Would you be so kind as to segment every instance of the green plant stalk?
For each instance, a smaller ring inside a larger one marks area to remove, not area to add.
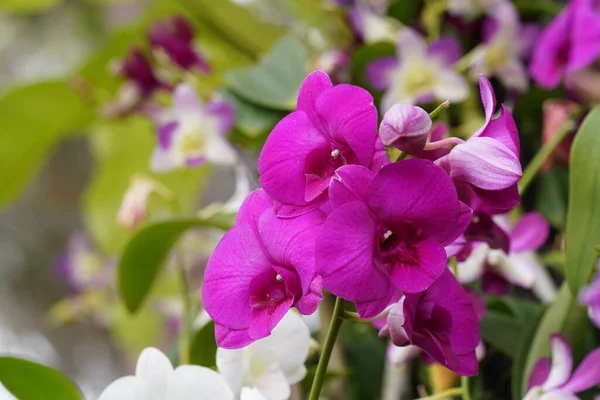
[[[328,366],[329,361],[343,320],[344,306],[344,300],[338,297],[337,296],[335,303],[330,326],[325,341],[311,388],[309,400],[318,400],[321,392]]]
[[[183,263],[179,259],[178,268],[180,274],[183,306],[182,325],[180,330],[179,353],[179,361],[180,365],[186,365],[190,363],[190,352],[191,340],[190,336],[191,324],[191,317],[192,309],[191,300],[189,296],[189,288],[186,271]]]
[[[401,151],[400,150],[396,157],[395,156],[393,160],[392,158],[392,162],[396,162],[405,159],[408,155],[408,154]]]
[[[469,387],[469,378],[466,376],[462,376],[461,379],[461,384],[462,396],[463,400],[471,400],[471,397]]]
[[[449,108],[451,104],[450,101],[451,100],[447,100],[443,102],[430,113],[429,114],[429,115],[432,120],[436,118],[442,111]]]
[[[538,151],[534,157],[527,166],[524,171],[521,179],[519,183],[519,194],[522,195],[528,188],[546,160],[551,156],[558,146],[566,137],[574,127],[574,121],[572,119],[565,122],[561,127],[558,133]],[[576,114],[572,116],[575,118]]]
[[[434,394],[433,395],[417,399],[418,400],[440,400],[448,397],[460,395],[464,392],[462,388],[452,388],[442,392]]]

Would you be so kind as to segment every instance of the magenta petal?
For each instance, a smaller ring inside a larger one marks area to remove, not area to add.
[[[172,121],[160,127],[158,131],[158,141],[161,149],[167,150],[171,147],[174,133],[175,133],[179,125],[178,121]]]
[[[175,88],[173,96],[174,107],[177,111],[181,111],[185,110],[190,111],[201,111],[203,106],[203,105],[194,87],[188,84],[180,84]]]
[[[518,252],[531,250],[535,250],[545,243],[549,234],[549,225],[542,215],[536,212],[532,212],[524,215],[514,227],[510,235],[510,252]]]
[[[511,209],[520,202],[520,196],[518,192],[518,186],[516,183],[505,189],[499,190],[484,190],[476,187],[472,187],[472,193],[474,193],[477,198],[477,205],[474,200],[471,204],[473,208],[491,215],[507,211]]]
[[[263,189],[258,189],[249,194],[241,205],[236,217],[236,225],[245,223],[249,224],[258,234],[258,221],[261,214],[272,207],[272,201]]]
[[[373,89],[380,90],[386,90],[391,86],[393,73],[398,67],[398,60],[394,57],[383,57],[373,61],[367,68],[366,75],[369,82]]]
[[[480,90],[480,94],[482,102],[484,108],[485,118],[485,123],[475,135],[478,136],[487,126],[492,119],[496,106],[496,100],[492,85],[490,81],[484,76],[480,74],[479,82]]]
[[[316,102],[315,108],[324,123],[327,132],[335,143],[347,143],[357,157],[359,165],[369,166],[373,158],[375,141],[377,137],[377,127],[378,123],[377,110],[373,102],[373,98],[369,92],[359,87],[346,84],[341,84],[323,92]]]
[[[218,323],[226,326],[231,329],[243,329],[249,326],[251,318],[251,309],[249,299],[249,292],[250,284],[254,277],[262,271],[270,269],[272,264],[265,254],[263,248],[251,226],[247,224],[241,224],[228,231],[218,245],[207,263],[204,279],[204,285],[202,291],[203,304],[210,317]]]
[[[276,213],[279,218],[292,218],[303,215],[321,207],[326,203],[328,199],[324,196],[323,199],[312,204],[301,206],[295,206],[287,205],[275,201],[273,204],[273,207]]]
[[[220,347],[228,349],[235,349],[244,347],[250,344],[255,341],[255,340],[250,337],[248,333],[248,329],[235,330],[219,324],[217,322],[215,325],[215,336],[217,344]]]
[[[316,259],[317,271],[323,278],[324,287],[334,294],[347,300],[359,302],[367,302],[379,300],[387,294],[389,286],[387,275],[373,264],[373,252],[375,247],[376,231],[375,223],[366,205],[357,201],[344,205],[336,210],[328,217],[323,226],[316,245]]]
[[[459,375],[464,376],[474,376],[478,374],[479,361],[478,363],[476,352],[473,351],[466,354],[462,354],[457,356],[458,365],[452,370]]]
[[[599,384],[600,382],[600,349],[596,349],[587,355],[583,361],[579,365],[566,384],[560,388],[562,391],[573,393],[577,393],[586,390]]]
[[[426,289],[446,270],[447,260],[445,251],[441,244],[431,237],[426,236],[421,238],[421,240],[409,243],[410,248],[405,250],[411,254],[403,258],[401,254],[399,258],[410,259],[417,264],[405,264],[401,262],[395,263],[389,277],[396,287],[405,292],[411,293],[420,292]]]
[[[372,302],[364,302],[356,304],[356,308],[359,315],[363,318],[369,319],[377,316],[381,313],[392,303],[399,300],[403,293],[392,285],[390,285],[387,294],[382,299]]]
[[[455,228],[454,232],[450,236],[452,239],[457,238],[461,236],[465,231],[471,222],[473,214],[473,210],[471,208],[461,201],[459,201],[459,208],[460,208],[457,222]],[[441,244],[445,245],[449,244],[450,242],[446,241]],[[451,242],[452,243],[456,242]]]
[[[260,182],[265,191],[275,200],[290,205],[305,205],[305,188],[306,184],[305,163],[310,153],[317,149],[324,148],[329,149],[329,141],[317,131],[309,119],[307,114],[303,112],[293,112],[280,121],[275,127],[269,136],[263,148],[258,161],[258,171],[260,175]]]
[[[440,242],[453,241],[457,222],[461,209],[453,182],[443,170],[427,160],[415,159],[409,159],[385,166],[373,180],[367,190],[367,201],[370,207],[380,220],[390,224],[404,224],[408,221],[421,229]]]
[[[485,128],[480,132],[479,136],[492,138],[503,144],[519,158],[520,152],[520,144],[519,133],[514,120],[511,114],[504,105],[502,105],[499,117],[489,122]]]
[[[577,8],[573,13],[571,47],[569,57],[569,63],[567,67],[567,72],[571,72],[588,66],[594,62],[600,54],[600,14],[591,7],[583,5],[575,8]]]
[[[316,275],[309,287],[308,292],[301,297],[296,304],[296,307],[300,313],[306,315],[310,315],[314,313],[317,309],[320,302],[323,298],[322,289],[323,289],[322,276]]]
[[[334,209],[338,208],[347,203],[358,200],[364,202],[366,189],[373,178],[375,174],[365,167],[356,165],[348,165],[339,168],[336,170],[334,179],[332,179],[329,189],[329,195],[332,206]]]
[[[251,338],[255,340],[258,340],[263,338],[269,336],[275,327],[287,313],[290,309],[294,301],[294,297],[291,296],[276,304],[274,308],[262,309],[252,309],[252,319],[249,328],[248,333]]]
[[[522,168],[518,157],[505,146],[499,142],[493,139],[485,137],[472,137],[466,142],[453,148],[449,155],[449,159],[451,167],[451,176],[454,181],[468,183],[479,188],[487,190],[499,190],[504,189],[518,182],[522,174]]]
[[[261,215],[258,226],[262,242],[269,255],[275,264],[296,270],[301,280],[303,293],[307,292],[315,276],[315,242],[325,218],[325,214],[318,210],[311,212],[295,218],[283,219],[277,217],[273,209],[269,209]]]
[[[461,50],[460,45],[454,38],[448,37],[442,37],[437,40],[430,45],[428,49],[428,55],[432,57],[436,58],[442,61],[445,65],[449,66],[453,64],[459,60],[462,54]]]
[[[329,76],[324,71],[318,70],[309,74],[304,80],[299,90],[297,104],[297,110],[305,112],[308,115],[309,119],[315,123],[320,119],[315,107],[317,100],[322,93],[333,86]],[[320,124],[317,128],[321,129]]]
[[[550,358],[544,357],[537,361],[533,368],[530,376],[528,382],[528,390],[535,386],[541,386],[547,379],[550,372],[551,366]]]

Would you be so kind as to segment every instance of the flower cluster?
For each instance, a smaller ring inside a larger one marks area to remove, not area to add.
[[[423,349],[428,356],[460,374],[473,375],[478,371],[475,350],[480,341],[477,314],[470,298],[447,267],[448,254],[472,222],[473,211],[494,213],[512,208],[519,200],[515,185],[520,177],[518,133],[508,111],[503,108],[499,117],[491,119],[496,105],[492,87],[485,78],[481,78],[481,92],[486,115],[485,124],[468,141],[439,139],[433,160],[418,157],[391,163],[377,130],[377,112],[370,94],[362,88],[346,84],[334,85],[323,71],[315,71],[306,78],[298,94],[297,110],[281,120],[269,135],[259,159],[258,167],[262,189],[251,194],[242,205],[235,224],[218,245],[207,266],[202,300],[208,313],[216,322],[217,343],[224,348],[240,348],[269,335],[291,306],[303,314],[312,314],[322,298],[322,288],[346,300],[354,302],[361,318],[373,318],[387,309],[389,313],[386,328],[397,346],[415,345]],[[401,125],[396,114],[384,117],[382,130],[387,142],[394,143],[402,136],[411,135],[411,120]],[[429,153],[427,138],[412,146],[413,153]],[[410,120],[418,111],[403,113]]]

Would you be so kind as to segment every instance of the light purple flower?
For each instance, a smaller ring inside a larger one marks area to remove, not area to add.
[[[180,16],[176,16],[170,19],[158,21],[155,23],[148,34],[149,40],[153,47],[160,49],[166,53],[173,63],[186,70],[195,68],[206,73],[210,71],[210,67],[203,57],[194,46],[194,34],[193,29],[188,21],[184,18]]]
[[[444,168],[450,175],[455,183],[463,201],[470,205],[473,209],[485,210],[489,213],[506,211],[514,207],[520,200],[517,184],[522,175],[522,168],[519,160],[520,148],[519,133],[510,112],[502,105],[500,116],[492,120],[496,106],[496,100],[491,84],[487,78],[480,76],[480,91],[485,113],[485,123],[475,134],[464,143],[456,146],[445,156],[437,160],[436,164]]]
[[[423,150],[426,144],[432,125],[432,121],[427,112],[421,108],[410,104],[394,104],[385,114],[383,120],[380,126],[379,134],[384,145],[395,147],[406,153],[411,154],[417,153]]]
[[[272,199],[290,208],[305,209],[314,208],[326,201],[329,185],[336,169],[344,165],[353,164],[363,165],[375,171],[380,168],[385,159],[385,149],[377,136],[377,112],[371,95],[360,87],[344,84],[333,86],[327,74],[321,71],[315,71],[305,78],[298,95],[297,110],[284,118],[277,124],[267,139],[257,162],[261,185]]]
[[[547,240],[549,233],[549,225],[540,214],[533,212],[524,215],[512,229],[504,221],[507,217],[498,215],[494,218],[476,211],[472,222],[465,232],[466,244],[458,254],[458,279],[464,283],[469,283],[482,277],[483,288],[485,292],[500,296],[506,294],[510,283],[527,288],[532,288],[538,280],[544,279],[540,273],[541,266],[534,253]]]
[[[484,27],[484,42],[476,48],[471,59],[471,75],[477,77],[482,74],[486,76],[497,76],[502,83],[510,90],[522,92],[527,89],[529,82],[527,71],[522,60],[530,51],[537,33],[537,29],[530,25],[522,26],[520,22],[518,12],[510,1],[497,1],[489,6],[490,18],[486,20]]]
[[[576,369],[572,373],[573,361],[570,347],[565,337],[559,334],[553,334],[550,338],[552,357],[552,362],[547,358],[542,358],[535,364],[528,381],[528,392],[523,400],[577,400],[578,398],[575,394],[593,387],[600,383],[600,349],[596,349],[586,356]]]
[[[460,284],[447,268],[426,291],[419,293],[407,293],[391,309],[387,321],[387,326],[382,329],[379,335],[385,335],[389,332],[393,343],[397,346],[415,345],[420,348],[431,358],[460,375],[472,376],[477,374],[478,366],[475,350],[480,342],[479,324],[477,315],[470,298]]]
[[[373,88],[386,91],[381,103],[381,111],[387,111],[394,103],[408,103],[412,104],[428,102],[437,99],[443,101],[460,102],[468,96],[468,85],[460,74],[452,70],[451,66],[460,58],[460,46],[453,38],[442,38],[429,45],[425,42],[424,38],[415,31],[409,28],[405,28],[398,34],[397,51],[397,57],[385,57],[374,61],[367,69],[367,76]]]
[[[565,8],[542,32],[533,52],[530,68],[530,72],[534,80],[542,87],[548,89],[556,87],[564,77],[593,63],[600,54],[600,11],[594,7],[592,0],[572,0]]]
[[[205,271],[203,293],[203,303],[207,312],[216,323],[216,339],[221,348],[239,348],[269,335],[273,329],[291,307],[296,307],[301,314],[313,314],[321,298],[321,278],[316,275],[314,256],[315,241],[326,215],[317,209],[296,218],[280,219],[275,215],[271,200],[263,190],[258,190],[249,195],[238,213],[235,226],[226,233],[209,260]]]
[[[595,325],[600,329],[600,259],[597,263],[598,272],[591,283],[582,289],[579,294],[579,302],[584,305],[588,305],[588,313],[590,318]]]
[[[364,167],[348,166],[338,169],[330,188],[330,199],[333,211],[328,217],[319,235],[316,247],[316,264],[318,273],[323,277],[324,287],[337,296],[357,303],[357,311],[364,317],[373,317],[380,313],[390,302],[398,289],[407,292],[419,292],[429,287],[445,270],[447,258],[443,246],[450,243],[463,231],[471,217],[471,210],[459,201],[455,188],[446,173],[427,160],[411,159],[384,166],[376,175]]]
[[[223,100],[215,99],[203,104],[193,88],[186,84],[180,84],[175,90],[173,97],[173,105],[160,120],[158,130],[158,143],[151,160],[151,166],[154,171],[163,172],[184,166],[193,167],[206,162],[223,165],[231,165],[236,162],[237,156],[231,145],[227,140],[226,135],[232,128],[235,118],[235,113],[231,104]]]

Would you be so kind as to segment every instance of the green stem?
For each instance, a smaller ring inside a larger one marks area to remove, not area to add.
[[[425,397],[417,399],[418,400],[436,400],[443,399],[447,397],[460,395],[464,392],[462,388],[451,388],[451,389]]]
[[[447,100],[442,103],[430,113],[429,114],[429,115],[432,120],[436,118],[442,111],[449,108],[451,104],[450,101],[451,100]]]
[[[457,276],[458,278],[458,270],[457,261],[456,257],[451,257],[450,260],[449,259],[452,269],[452,271],[456,278]]]
[[[408,154],[401,151],[400,150],[396,157],[395,156],[392,160],[392,162],[396,162],[405,159],[408,155]]]
[[[187,274],[183,263],[178,261],[178,269],[180,274],[183,305],[183,309],[182,324],[180,329],[179,356],[180,365],[185,365],[190,363],[190,341],[191,319],[191,315],[192,309],[191,300],[189,296],[189,287],[187,279]]]
[[[572,119],[565,122],[557,134],[539,150],[524,170],[522,177],[519,183],[519,192],[522,196],[532,182],[544,163],[552,154],[558,146],[566,137],[574,127],[574,122]]]
[[[321,392],[329,361],[343,320],[344,306],[344,300],[338,297],[336,299],[330,326],[325,341],[320,359],[317,368],[309,396],[309,400],[318,400]]]
[[[461,377],[461,382],[462,396],[463,400],[471,400],[470,392],[469,387],[469,379],[466,375]]]

